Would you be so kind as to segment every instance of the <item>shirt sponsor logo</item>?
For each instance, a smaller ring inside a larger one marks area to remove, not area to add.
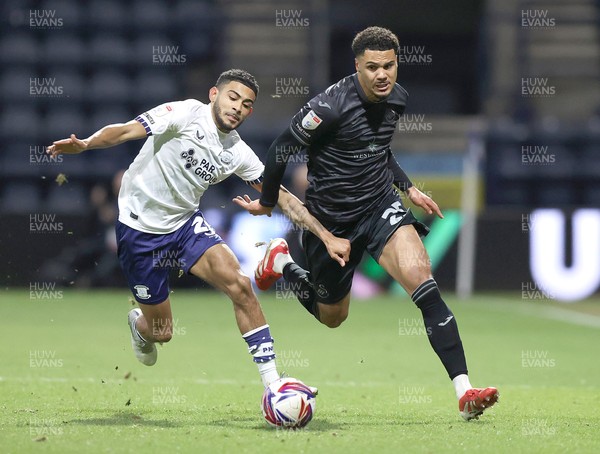
[[[296,139],[304,145],[307,146],[310,144],[312,138],[310,132],[302,128],[299,121],[295,121],[290,125],[290,130]]]
[[[179,155],[186,161],[185,168],[189,169],[193,166],[197,165],[198,161],[194,156],[195,152],[193,148],[183,152]]]
[[[313,130],[317,128],[322,122],[322,119],[318,116],[316,114],[312,109],[303,119],[302,122],[302,127],[307,130]]]
[[[194,166],[193,172],[201,179],[213,185],[216,180],[216,167],[209,162],[203,158],[199,161],[195,154],[195,150],[190,148],[186,151],[181,152],[180,157],[186,161],[184,165],[186,169],[192,169]]]

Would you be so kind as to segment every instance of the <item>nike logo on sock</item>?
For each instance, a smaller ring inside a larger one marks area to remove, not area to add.
[[[451,314],[450,316],[448,316],[446,320],[444,322],[438,323],[438,326],[442,326],[442,327],[448,324],[453,317]]]

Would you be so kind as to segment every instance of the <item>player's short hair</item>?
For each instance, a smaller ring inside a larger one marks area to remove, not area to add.
[[[396,35],[388,29],[376,26],[371,26],[357,33],[352,43],[352,50],[356,58],[357,57],[363,54],[367,50],[384,51],[392,49],[397,55],[399,46],[399,41]]]
[[[215,86],[218,88],[222,85],[231,81],[236,81],[241,83],[249,88],[258,96],[259,86],[254,76],[246,71],[239,69],[230,69],[221,73],[216,82]]]

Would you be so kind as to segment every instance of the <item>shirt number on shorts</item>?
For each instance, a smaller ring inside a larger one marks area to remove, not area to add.
[[[205,222],[204,218],[203,218],[199,216],[194,219],[192,225],[194,228],[194,233],[197,234],[214,235],[215,233],[214,229],[208,224]]]
[[[383,213],[382,218],[388,220],[392,226],[395,225],[401,221],[406,213],[406,210],[402,206],[400,201],[396,201]]]

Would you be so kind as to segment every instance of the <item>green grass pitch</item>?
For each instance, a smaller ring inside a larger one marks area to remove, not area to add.
[[[146,368],[134,359],[125,317],[131,305],[127,291],[63,291],[47,295],[16,289],[0,293],[0,319],[2,338],[0,350],[0,453],[122,453],[178,452],[203,453],[322,453],[475,452],[600,452],[600,301],[594,300],[567,306],[550,301],[523,301],[519,295],[480,295],[465,303],[446,296],[458,320],[474,386],[498,386],[501,402],[478,421],[464,423],[458,414],[453,388],[426,338],[418,309],[406,298],[388,296],[352,302],[349,320],[333,331],[317,323],[297,302],[270,294],[259,295],[275,339],[280,370],[320,388],[314,419],[304,431],[272,430],[263,420],[259,406],[262,389],[257,370],[236,327],[230,302],[223,295],[206,291],[173,293],[172,297],[175,325],[174,340],[160,348],[157,365]]]

